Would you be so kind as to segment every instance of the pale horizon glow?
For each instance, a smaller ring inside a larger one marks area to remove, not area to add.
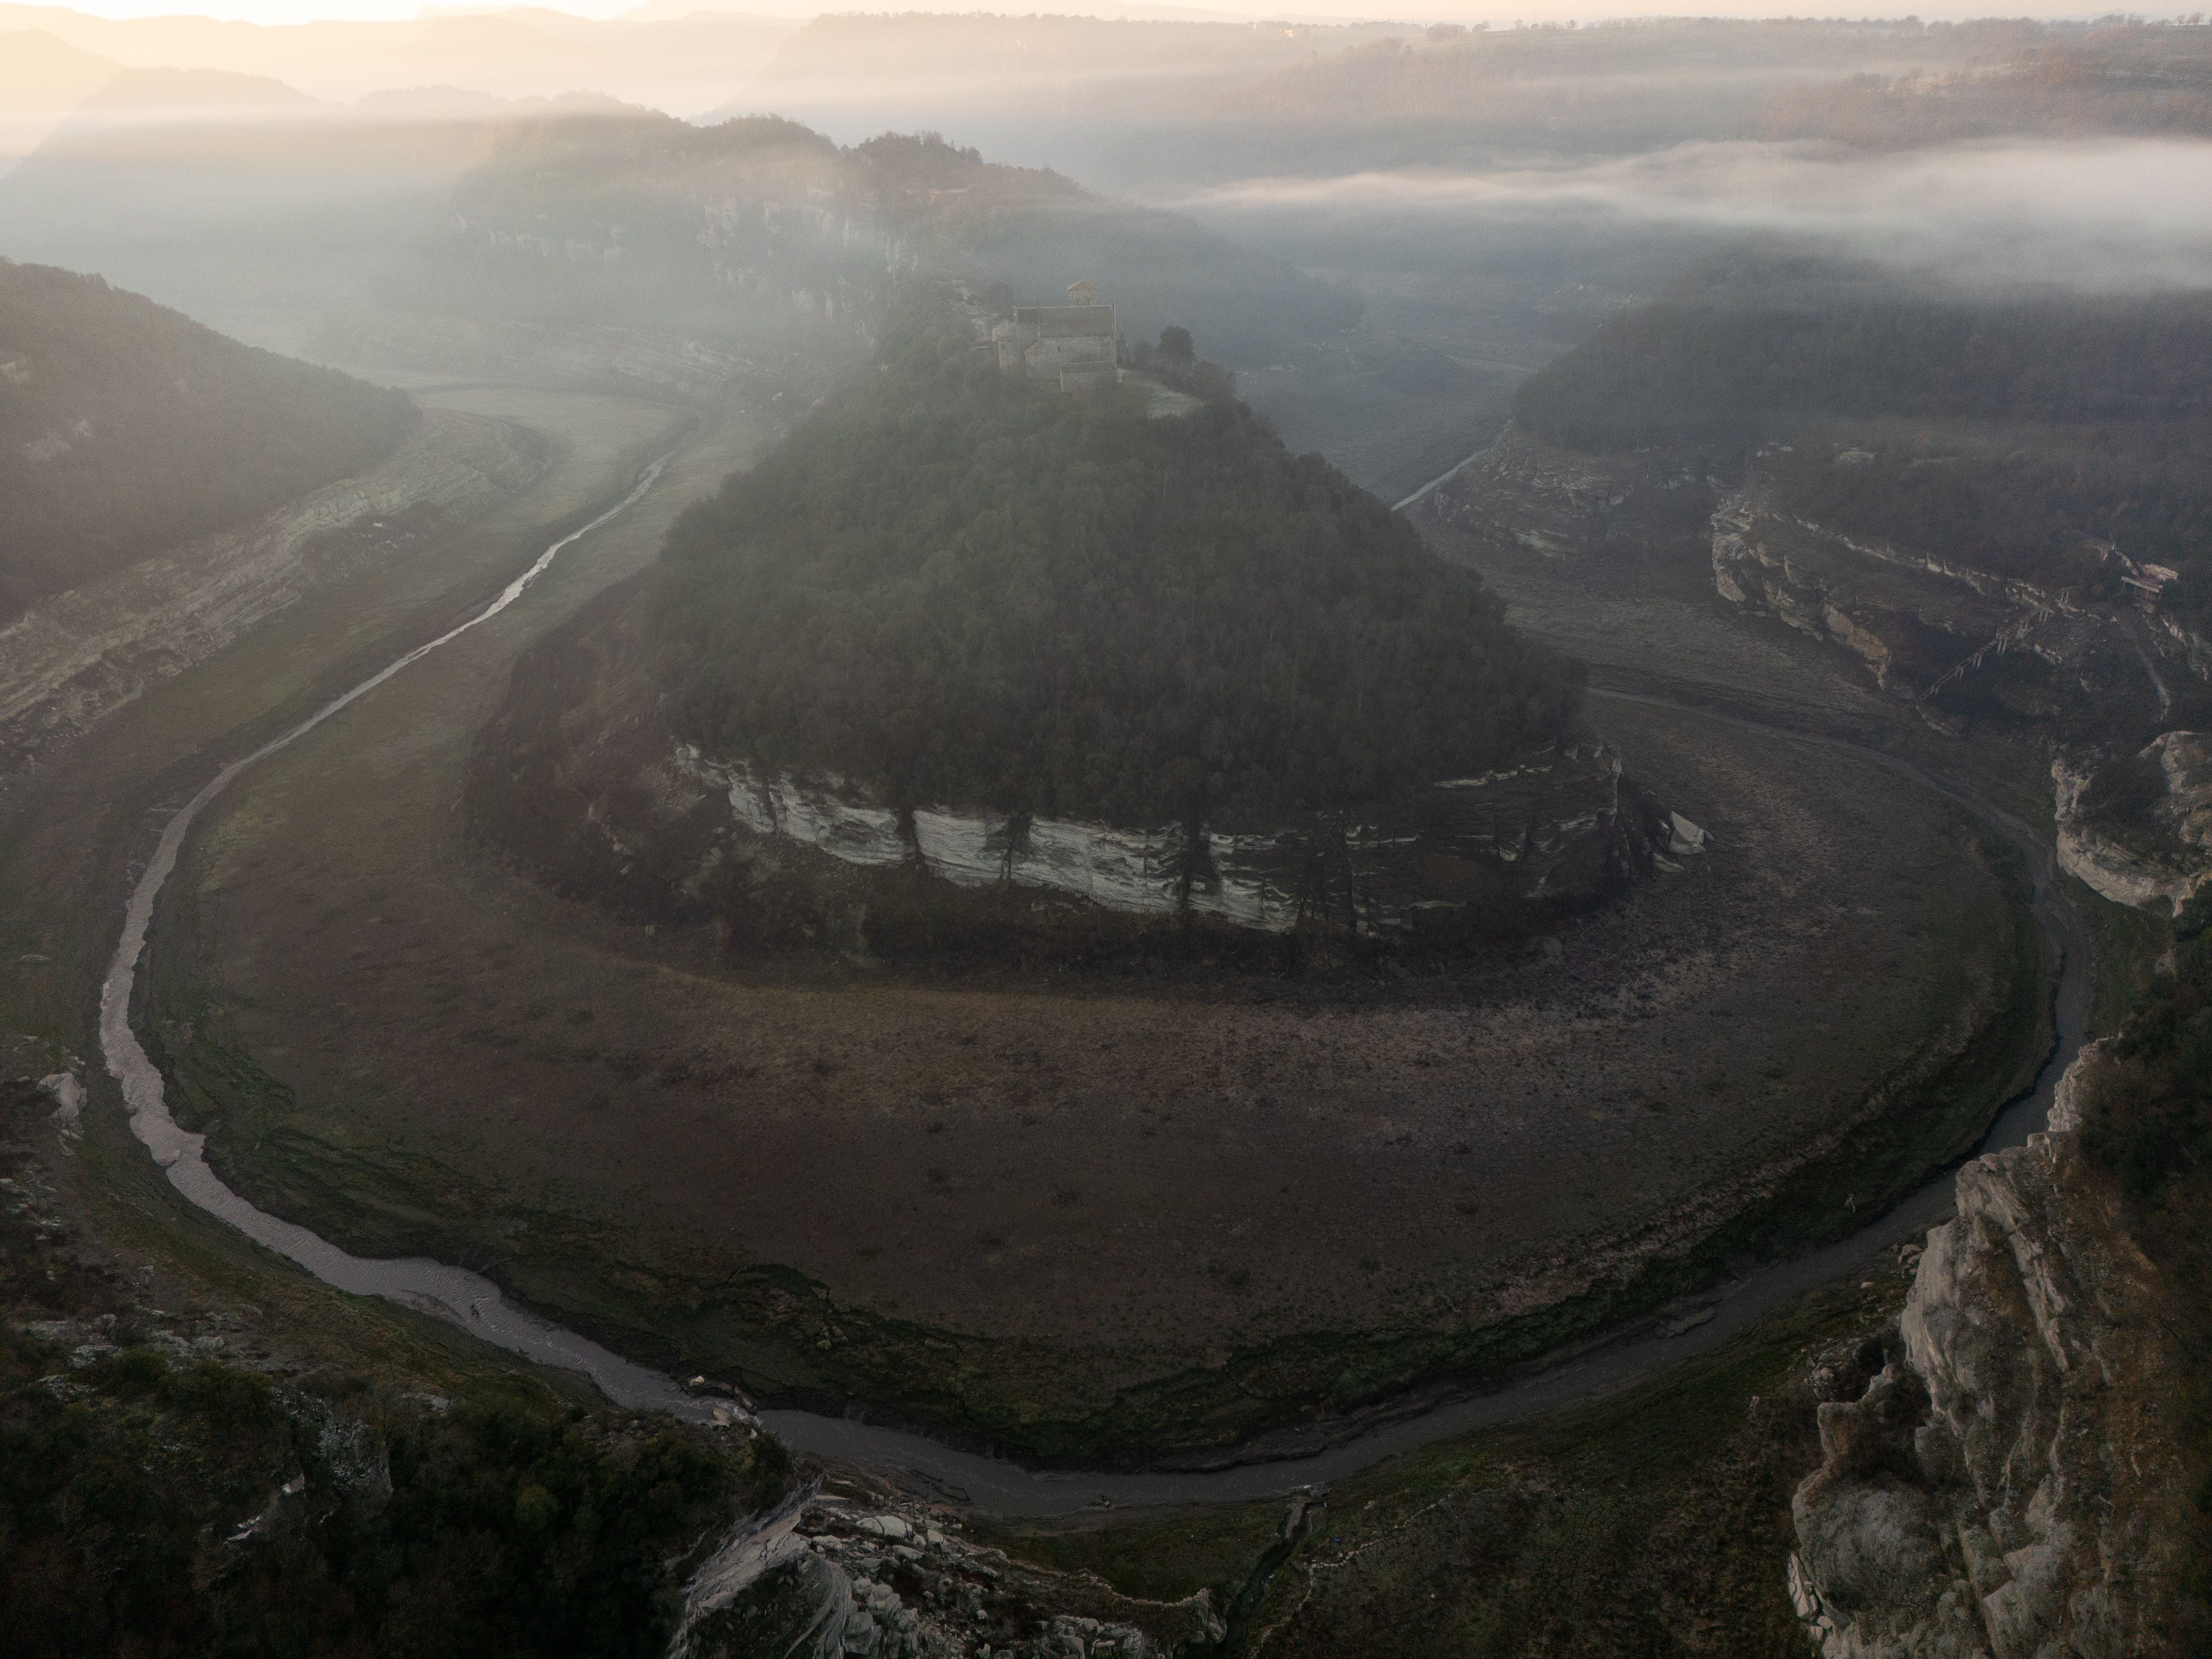
[[[1752,0],[1726,0],[1670,9],[1629,0],[1561,0],[1542,8],[1518,0],[1416,0],[1402,7],[1382,3],[1349,9],[1319,0],[702,0],[696,9],[799,20],[830,12],[994,12],[1012,17],[1041,13],[1074,15],[1200,17],[1238,21],[1277,18],[1311,22],[1382,21],[1415,24],[1450,21],[1509,28],[1519,22],[1554,24],[1678,16],[1772,18],[1825,14]],[[52,9],[118,21],[192,17],[273,27],[326,21],[401,21],[441,15],[540,11],[595,20],[614,19],[635,8],[640,0],[564,0],[558,6],[425,6],[417,0],[219,0],[209,5],[180,8],[171,0],[85,0],[84,3]],[[2061,0],[2006,4],[1945,4],[1867,8],[1833,15],[1869,18],[1917,16],[1927,21],[1950,21],[1999,16],[2087,21],[2110,12]],[[36,27],[27,5],[0,27]]]

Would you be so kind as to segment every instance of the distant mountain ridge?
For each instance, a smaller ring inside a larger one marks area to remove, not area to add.
[[[999,164],[933,135],[885,135],[846,149],[799,123],[766,115],[701,128],[647,112],[605,117],[559,116],[510,123],[494,151],[457,183],[450,218],[427,234],[378,298],[393,313],[471,318],[490,325],[617,326],[693,339],[713,349],[738,352],[841,340],[847,350],[869,339],[898,276],[927,270],[1036,299],[1084,276],[1110,290],[1130,331],[1146,335],[1172,323],[1194,328],[1230,362],[1266,361],[1285,339],[1330,332],[1357,317],[1357,299],[1174,214],[1098,198],[1054,171]]]

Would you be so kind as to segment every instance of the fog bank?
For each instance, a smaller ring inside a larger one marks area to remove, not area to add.
[[[1182,204],[1226,226],[1294,213],[1304,219],[1519,224],[1539,219],[1632,222],[1725,234],[1766,233],[1836,243],[1848,253],[1972,283],[2045,283],[2106,293],[2212,286],[2212,141],[2118,139],[1978,144],[1881,155],[1815,143],[1692,143],[1651,153],[1553,167],[1366,172],[1328,178],[1252,179],[1192,194]]]

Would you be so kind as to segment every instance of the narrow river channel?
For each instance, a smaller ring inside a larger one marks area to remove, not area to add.
[[[1272,1498],[1345,1476],[1437,1440],[1540,1413],[1610,1391],[1721,1344],[1807,1291],[1860,1273],[1884,1249],[1950,1215],[1954,1185],[1947,1171],[1852,1237],[1803,1257],[1765,1266],[1705,1297],[1694,1312],[1655,1330],[1649,1321],[1612,1340],[1579,1346],[1572,1358],[1524,1368],[1496,1390],[1426,1405],[1333,1446],[1318,1427],[1308,1454],[1293,1440],[1276,1441],[1284,1455],[1227,1468],[1133,1474],[1040,1472],[855,1419],[793,1411],[763,1412],[762,1423],[797,1450],[852,1461],[920,1484],[953,1501],[1009,1516],[1052,1516],[1096,1506],[1226,1503]],[[511,606],[565,548],[605,526],[641,500],[659,477],[665,459],[647,467],[625,497],[586,525],[558,539],[478,614],[396,660],[252,753],[222,769],[169,819],[128,901],[120,939],[102,986],[99,1031],[106,1066],[120,1085],[134,1133],[189,1200],[343,1291],[388,1298],[443,1319],[532,1361],[581,1372],[617,1405],[665,1409],[687,1420],[707,1421],[714,1401],[511,1304],[489,1279],[429,1260],[356,1258],[303,1226],[268,1214],[227,1188],[204,1160],[204,1136],[182,1129],[170,1114],[164,1079],[131,1026],[133,992],[155,906],[194,822],[237,778],[411,665]],[[2018,1145],[2045,1125],[2056,1082],[2081,1042],[2090,1000],[2083,930],[2057,889],[2051,854],[2027,823],[1892,756],[1838,738],[1795,732],[1662,699],[1599,690],[1594,696],[1650,703],[1853,755],[1937,792],[2021,848],[2034,870],[2033,916],[2061,952],[2055,1048],[2033,1089],[2004,1109],[1980,1150]]]

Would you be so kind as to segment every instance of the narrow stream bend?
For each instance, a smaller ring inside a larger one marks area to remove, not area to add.
[[[1625,1335],[1553,1364],[1533,1367],[1494,1392],[1449,1401],[1330,1447],[1315,1430],[1316,1450],[1225,1468],[1132,1474],[1041,1472],[860,1420],[796,1411],[763,1411],[762,1423],[797,1450],[859,1462],[917,1482],[952,1501],[1012,1517],[1048,1517],[1097,1506],[1231,1503],[1277,1498],[1313,1484],[1340,1480],[1421,1445],[1589,1399],[1722,1345],[1758,1319],[1808,1291],[1862,1270],[1883,1250],[1950,1215],[1954,1185],[1945,1172],[1861,1231],[1809,1255],[1765,1266],[1709,1297],[1710,1314],[1692,1328]],[[216,775],[171,817],[128,900],[122,934],[102,986],[99,1031],[106,1066],[121,1087],[133,1131],[187,1200],[343,1291],[385,1297],[445,1320],[530,1360],[583,1373],[616,1405],[663,1409],[694,1423],[708,1420],[715,1401],[511,1304],[488,1278],[424,1258],[368,1259],[353,1256],[301,1225],[267,1214],[226,1187],[204,1160],[204,1135],[183,1130],[170,1115],[164,1078],[132,1030],[129,1011],[154,909],[195,819],[237,778],[417,661],[509,607],[564,549],[634,506],[660,477],[664,457],[612,508],[551,544],[483,611],[404,655]],[[1857,756],[1932,788],[2021,847],[2034,867],[2033,915],[2063,952],[2056,1012],[2057,1042],[2033,1089],[2005,1108],[1980,1150],[2017,1145],[2045,1123],[2057,1078],[2080,1048],[2089,999],[2081,925],[2057,890],[2051,856],[2027,824],[1893,757],[1840,738],[1797,732],[1656,697],[1599,690],[1594,696],[1654,704]]]

